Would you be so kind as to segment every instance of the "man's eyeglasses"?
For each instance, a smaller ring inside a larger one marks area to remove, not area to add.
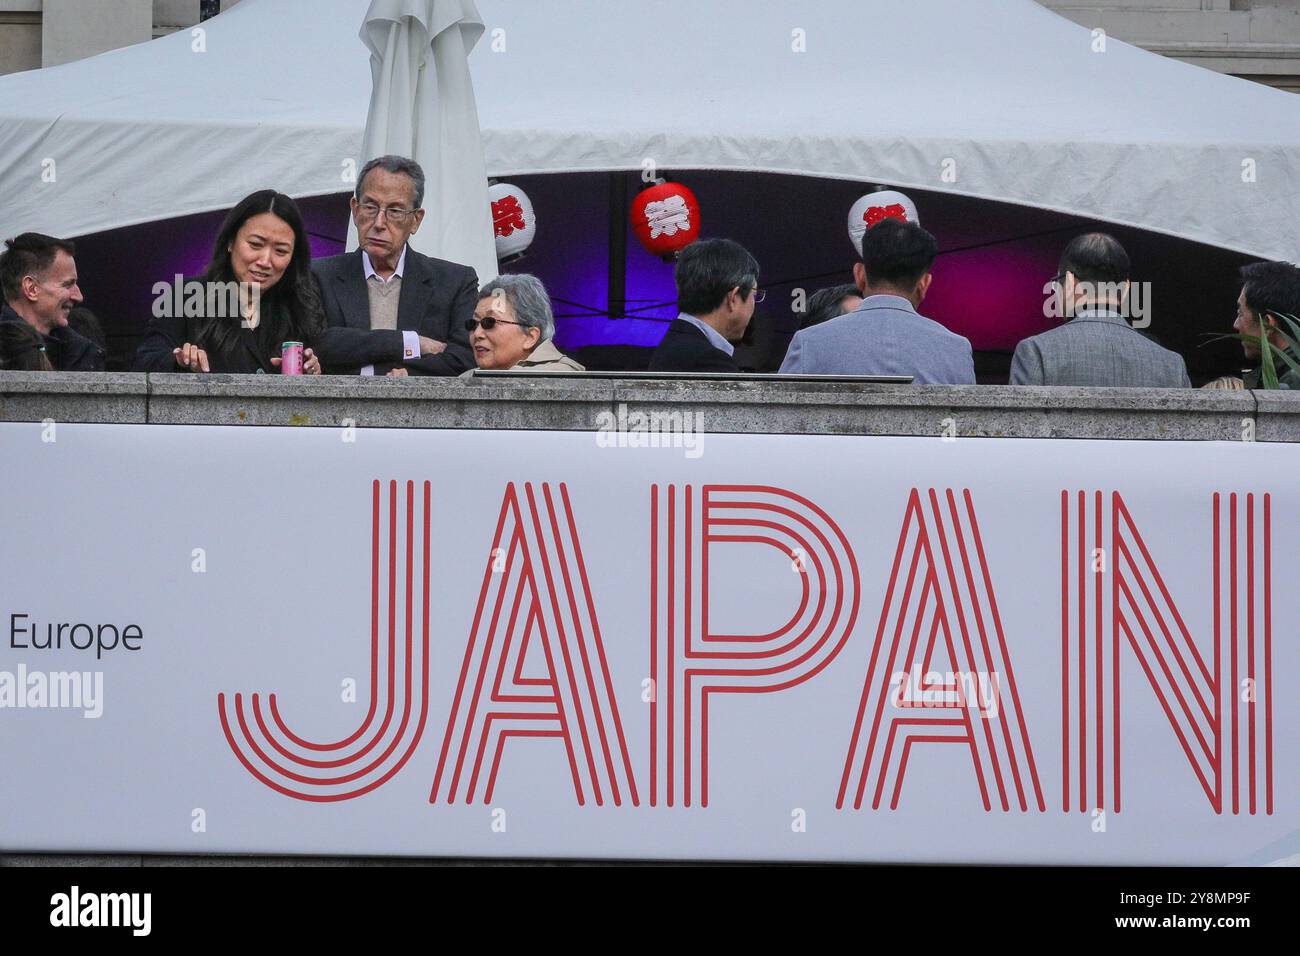
[[[382,212],[390,224],[397,226],[404,225],[417,210],[407,209],[400,207],[383,207],[371,202],[367,202],[358,204],[358,212],[363,221],[375,221]]]
[[[508,324],[522,327],[522,323],[514,321],[502,319],[492,316],[486,316],[481,319],[477,317],[466,320],[464,326],[467,331],[472,333],[481,326],[485,331],[489,331],[494,328],[497,324]]]
[[[752,292],[754,304],[759,304],[765,301],[767,294],[766,290],[756,288]]]

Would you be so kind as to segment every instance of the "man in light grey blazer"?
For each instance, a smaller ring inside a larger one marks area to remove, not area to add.
[[[1178,354],[1163,348],[1134,329],[1123,313],[1130,286],[1130,259],[1120,243],[1105,233],[1092,233],[1073,239],[1063,254],[1054,286],[1053,302],[1070,321],[1055,329],[1023,340],[1015,350],[1010,379],[1012,385],[1043,385],[1190,388],[1191,384],[1184,360]]]
[[[935,238],[918,225],[887,218],[867,231],[863,241],[863,261],[855,265],[854,277],[865,299],[856,311],[796,333],[780,370],[783,374],[906,375],[918,384],[976,384],[971,343],[917,312],[932,284],[931,268],[939,250]]]

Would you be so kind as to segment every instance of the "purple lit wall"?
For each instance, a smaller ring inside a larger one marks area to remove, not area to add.
[[[1246,257],[1177,239],[1017,206],[907,189],[917,204],[923,225],[938,238],[942,252],[923,312],[973,341],[982,381],[1003,381],[1015,343],[1055,324],[1043,317],[1043,284],[1055,273],[1060,251],[1072,236],[1095,227],[1114,233],[1125,245],[1134,263],[1135,279],[1154,284],[1154,337],[1186,357],[1195,381],[1241,368],[1240,350],[1230,341],[1204,345],[1208,334],[1228,331],[1239,287],[1236,272]],[[537,239],[526,257],[506,267],[509,272],[533,272],[545,282],[555,301],[558,345],[592,367],[641,367],[676,313],[672,267],[644,251],[629,231],[626,264],[626,318],[608,319],[611,176],[601,174],[510,177],[532,196],[539,222]],[[738,353],[747,368],[775,369],[798,323],[791,309],[792,293],[850,281],[855,255],[846,232],[847,210],[866,188],[857,183],[771,175],[685,171],[670,174],[696,191],[702,207],[704,237],[730,236],[748,247],[760,261],[769,297],[756,318],[755,344]],[[153,283],[202,270],[224,215],[223,211],[79,238],[78,265],[88,306],[99,314],[109,332],[112,367],[124,368],[150,316]],[[346,238],[347,196],[337,195],[300,201],[316,257],[341,253]],[[627,175],[629,200],[641,183],[636,173]]]
[[[626,288],[628,318],[613,320],[608,319],[610,222],[609,177],[604,174],[579,174],[560,176],[511,177],[509,181],[525,188],[538,212],[538,233],[533,245],[524,258],[508,265],[505,271],[534,273],[544,280],[552,296],[557,319],[556,343],[561,349],[572,352],[589,348],[615,347],[654,348],[662,338],[668,322],[678,314],[673,306],[647,307],[676,300],[672,266],[644,252],[629,231]]]
[[[931,291],[922,312],[972,340],[982,381],[1005,381],[1011,353],[1020,340],[1058,324],[1043,315],[1044,285],[1056,272],[1061,251],[1073,236],[1094,229],[1108,230],[1124,243],[1134,261],[1135,280],[1153,283],[1154,320],[1150,332],[1166,346],[1185,354],[1194,377],[1206,379],[1240,367],[1240,352],[1231,342],[1204,344],[1209,334],[1227,331],[1239,288],[1237,270],[1247,257],[1190,242],[1046,211],[919,190],[907,190],[919,207],[922,224],[938,238],[941,250]],[[756,347],[742,350],[742,361],[757,369],[775,369],[799,322],[790,307],[795,288],[809,291],[851,280],[855,253],[847,235],[847,211],[867,188],[858,183],[773,175],[685,171],[670,174],[694,190],[702,206],[703,236],[736,238],[758,257],[769,296],[757,319]],[[626,286],[628,312],[645,318],[605,319],[608,292],[609,176],[588,175],[512,177],[533,197],[539,218],[538,238],[529,255],[508,270],[536,272],[556,295],[585,308],[557,302],[559,345],[570,352],[620,345],[647,347],[659,341],[665,324],[676,315],[671,267],[645,252],[629,231]],[[641,185],[637,174],[628,174],[632,193]]]

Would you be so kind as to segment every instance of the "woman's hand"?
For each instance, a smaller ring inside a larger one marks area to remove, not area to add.
[[[322,375],[322,369],[320,361],[312,349],[306,348],[303,354],[303,375]],[[270,361],[273,366],[277,368],[282,368],[283,361],[281,357],[273,356]]]
[[[210,372],[209,360],[206,351],[197,346],[187,342],[181,347],[173,350],[177,365],[181,370],[196,372]]]

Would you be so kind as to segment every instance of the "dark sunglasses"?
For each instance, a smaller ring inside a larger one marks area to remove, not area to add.
[[[480,320],[476,317],[466,320],[464,326],[468,332],[473,332],[481,325],[484,330],[488,331],[492,329],[498,324],[509,324],[519,326],[523,324],[515,321],[502,319],[491,316],[487,316]]]

